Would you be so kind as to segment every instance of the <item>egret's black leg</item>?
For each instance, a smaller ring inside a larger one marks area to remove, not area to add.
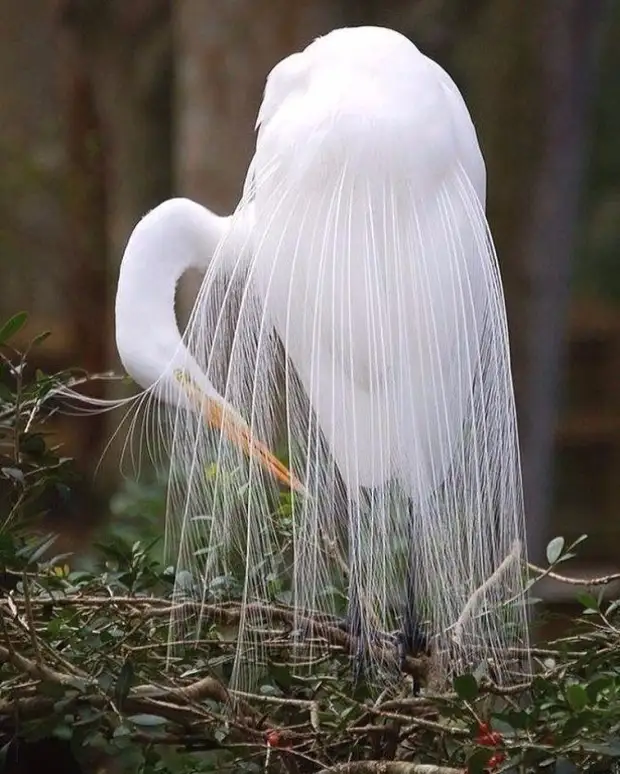
[[[428,651],[428,640],[420,617],[421,601],[419,593],[416,560],[417,555],[414,531],[413,506],[410,500],[407,505],[411,551],[408,564],[405,584],[404,607],[402,611],[402,628],[397,637],[401,669],[407,656],[417,656]],[[369,658],[362,635],[363,628],[363,601],[358,598],[359,583],[356,578],[356,573],[363,572],[362,568],[349,561],[349,591],[346,616],[340,627],[349,633],[356,641],[356,649],[353,655],[353,672],[356,681],[363,679],[368,666]],[[343,507],[349,526],[355,521],[350,518],[350,509],[357,507],[367,509],[371,513],[374,491],[370,489],[363,492],[362,502],[358,506],[350,502]],[[349,545],[349,557],[360,556],[355,544],[357,536],[349,529],[348,539]],[[414,691],[418,693],[420,686],[414,680]]]
[[[363,679],[367,660],[361,637],[362,629],[361,608],[357,594],[356,585],[350,577],[350,581],[346,615],[339,623],[339,628],[350,636],[354,642],[353,661],[353,676],[356,683]]]
[[[416,655],[426,651],[428,647],[428,641],[419,614],[420,604],[419,593],[417,587],[415,569],[415,552],[412,552],[408,569],[402,625],[402,642],[406,653]]]
[[[419,604],[415,581],[415,572],[413,568],[414,555],[409,569],[408,574],[401,632],[398,640],[401,668],[403,670],[407,656],[418,656],[428,651],[428,640],[418,614]],[[413,694],[418,696],[421,686],[419,680],[414,676],[413,683]]]
[[[408,506],[410,530],[409,531],[410,537],[409,541],[410,549],[405,585],[405,593],[404,608],[402,612],[402,628],[398,637],[399,655],[402,669],[407,656],[418,656],[428,651],[429,644],[427,635],[420,616],[421,606],[420,591],[418,587],[418,577],[416,564],[418,551],[416,549],[416,537],[413,531],[414,520],[413,515],[413,504],[409,501]],[[420,687],[419,682],[414,678],[414,694],[419,693]]]
[[[358,595],[358,590],[360,586],[357,575],[361,570],[351,558],[359,555],[359,550],[356,550],[355,542],[358,537],[350,527],[354,520],[350,518],[351,508],[358,508],[370,511],[373,494],[372,490],[362,490],[361,502],[357,504],[348,501],[346,505],[347,511],[349,554],[349,584],[345,629],[355,641],[355,650],[353,654],[353,676],[356,683],[363,680],[368,667],[369,655],[366,650],[362,636],[363,627],[362,622],[363,610],[362,603]]]
[[[349,588],[349,595],[346,619],[346,625],[347,631],[354,641],[353,663],[352,664],[354,682],[357,683],[363,680],[366,672],[367,662],[367,655],[364,648],[362,638],[362,617],[361,607],[356,590],[356,584],[351,582]]]

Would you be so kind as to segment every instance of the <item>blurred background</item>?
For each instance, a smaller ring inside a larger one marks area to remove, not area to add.
[[[49,372],[75,365],[95,372],[117,367],[113,332],[113,301],[119,262],[132,227],[147,210],[174,194],[189,196],[224,214],[237,203],[254,142],[253,128],[267,72],[279,60],[337,25],[380,24],[400,30],[448,70],[467,99],[488,167],[488,212],[499,255],[506,291],[519,416],[530,550],[540,560],[550,537],[590,535],[579,556],[584,573],[620,568],[620,68],[620,4],[611,0],[19,0],[0,0],[0,320],[24,309],[31,314],[23,339],[52,330],[35,364]],[[109,514],[109,496],[115,493],[111,509],[143,517],[151,513],[119,478],[119,457],[115,445],[92,476],[120,415],[84,419],[58,418],[53,425],[68,454],[77,458],[96,498],[79,497],[61,526],[70,545],[78,547]],[[192,284],[182,289],[187,301]]]

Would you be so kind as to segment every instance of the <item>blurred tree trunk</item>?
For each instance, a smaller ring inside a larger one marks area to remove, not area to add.
[[[253,151],[255,122],[268,72],[281,59],[305,46],[315,37],[342,23],[338,4],[329,0],[239,0],[233,3],[228,0],[178,0],[173,4],[176,84],[175,105],[174,169],[175,188],[180,194],[194,198],[222,213],[229,213],[238,202],[246,170]]]
[[[65,318],[69,335],[68,347],[75,360],[63,365],[80,366],[92,374],[106,370],[108,361],[107,338],[104,322],[107,318],[109,298],[106,266],[107,258],[105,162],[105,144],[93,77],[84,38],[73,25],[62,25],[60,29],[61,88],[64,104],[64,122],[67,164],[65,199],[68,225],[63,266],[65,305]],[[105,424],[104,414],[96,414],[85,420],[74,421],[80,458],[91,461],[100,450]],[[96,383],[89,393],[98,397],[103,397],[102,383]]]
[[[74,78],[91,82],[96,101],[94,109],[100,117],[102,141],[106,149],[104,173],[107,206],[105,216],[108,247],[113,263],[107,279],[115,282],[118,263],[130,232],[138,218],[170,193],[170,124],[169,113],[172,83],[172,56],[169,0],[58,0],[59,22],[71,34],[80,53]]]
[[[96,341],[96,350],[107,364],[117,362],[114,340],[113,303],[120,259],[131,230],[142,215],[171,194],[171,150],[172,44],[169,0],[56,0],[56,10],[61,33],[70,46],[67,78],[73,93],[71,105],[70,156],[74,173],[71,196],[76,242],[80,255],[75,258],[87,268],[77,274],[73,262],[68,267],[68,278],[79,301],[81,320],[91,328],[84,336],[84,347]],[[100,451],[119,422],[119,414],[106,415],[106,425],[92,440],[91,447]],[[118,476],[118,455],[111,449],[104,459],[103,478]],[[97,367],[94,358],[86,354],[80,361],[88,367]],[[92,123],[97,125],[97,144],[93,146]]]
[[[567,325],[571,265],[576,247],[576,231],[584,166],[590,134],[590,110],[593,100],[600,33],[606,5],[605,0],[549,0],[528,5],[519,0],[495,0],[480,7],[477,28],[472,36],[457,42],[453,55],[456,69],[462,72],[470,108],[478,128],[488,170],[488,213],[499,256],[506,293],[522,452],[526,511],[531,554],[540,558],[549,535],[549,520],[553,488],[554,441],[561,400],[561,374]]]
[[[576,252],[577,230],[586,161],[591,135],[591,114],[596,85],[602,25],[608,5],[607,0],[548,0],[542,4],[541,23],[537,31],[540,56],[540,95],[543,111],[541,159],[532,191],[528,223],[523,236],[523,269],[525,300],[522,313],[527,323],[522,345],[528,377],[521,387],[521,417],[526,505],[532,550],[540,554],[545,537],[545,526],[552,502],[554,439],[561,401],[561,375],[564,358],[572,261]]]

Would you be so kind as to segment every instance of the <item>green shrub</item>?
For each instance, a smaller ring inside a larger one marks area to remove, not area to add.
[[[576,588],[576,597],[583,609],[567,636],[532,650],[537,676],[508,691],[469,674],[459,676],[447,694],[412,696],[410,677],[397,690],[372,699],[362,684],[353,684],[351,664],[354,639],[327,621],[314,628],[323,655],[310,677],[291,670],[291,611],[277,593],[266,609],[270,620],[278,624],[278,649],[266,658],[259,681],[248,694],[233,694],[227,686],[240,607],[233,577],[213,592],[205,617],[203,639],[169,650],[170,618],[195,614],[196,602],[190,597],[180,601],[173,596],[174,568],[164,567],[155,534],[141,542],[135,534],[121,530],[95,547],[90,570],[76,569],[75,556],[53,556],[53,535],[45,533],[44,492],[70,484],[73,468],[41,429],[54,404],[45,401],[54,385],[76,377],[70,374],[28,376],[27,354],[11,351],[10,340],[24,320],[19,314],[1,328],[0,429],[0,560],[3,592],[0,601],[0,768],[6,763],[17,740],[63,739],[79,761],[119,760],[121,770],[147,772],[378,772],[401,774],[448,774],[459,771],[614,771],[620,756],[620,605]],[[140,528],[161,520],[163,499],[160,481],[145,488],[129,483],[112,499],[114,516]],[[533,578],[557,572],[557,566],[571,559],[575,549],[558,537],[548,545],[549,569],[529,568]],[[427,666],[424,659],[412,660],[411,671],[422,677]],[[596,589],[605,589],[613,578],[593,580]],[[283,500],[281,529],[290,529]]]

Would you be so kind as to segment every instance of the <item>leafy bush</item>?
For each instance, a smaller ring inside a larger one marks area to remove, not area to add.
[[[508,691],[470,674],[460,675],[446,694],[413,696],[410,676],[423,677],[428,666],[424,658],[408,660],[400,689],[372,700],[362,684],[353,683],[351,662],[357,644],[338,626],[315,622],[314,632],[325,653],[309,678],[291,670],[293,639],[290,608],[276,596],[268,609],[275,647],[261,681],[251,693],[233,694],[227,686],[240,607],[237,599],[230,599],[231,585],[207,607],[204,639],[178,647],[170,658],[168,641],[171,617],[196,612],[193,599],[178,600],[173,594],[174,570],[161,564],[157,547],[123,533],[97,547],[95,565],[88,571],[75,569],[73,556],[52,556],[53,536],[32,530],[47,487],[63,487],[71,476],[71,463],[48,445],[42,424],[51,409],[45,399],[53,385],[71,376],[35,374],[27,379],[26,353],[3,353],[0,398],[0,562],[4,571],[0,604],[0,766],[5,765],[17,740],[58,739],[85,765],[115,759],[122,771],[157,772],[372,772],[411,774],[498,771],[612,772],[620,758],[620,604],[575,588],[582,609],[569,635],[533,649],[536,677]],[[138,516],[161,513],[158,490],[127,486],[113,500],[115,510]],[[560,578],[556,568],[573,557],[575,548],[557,537],[548,547],[549,568],[529,568],[533,581],[544,574]],[[0,342],[6,349],[22,318],[16,317],[0,329]],[[588,586],[605,589],[616,577],[593,579]]]
[[[44,496],[52,488],[62,495],[72,474],[72,460],[61,456],[58,449],[49,447],[40,423],[53,410],[45,400],[52,386],[69,375],[60,375],[51,378],[37,371],[33,378],[27,378],[28,354],[46,338],[46,334],[36,337],[24,353],[11,348],[11,339],[23,326],[27,317],[25,313],[18,313],[0,328],[0,525],[2,540],[0,552],[21,533],[22,528],[40,516],[43,509]]]

